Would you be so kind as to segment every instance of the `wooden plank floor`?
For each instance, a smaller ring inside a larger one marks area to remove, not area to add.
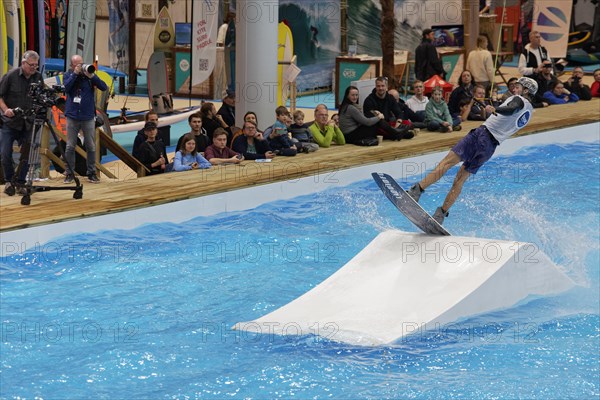
[[[353,166],[375,164],[433,152],[447,150],[472,128],[478,126],[478,122],[466,122],[462,131],[444,134],[421,131],[415,139],[396,142],[384,142],[382,146],[370,147],[360,147],[352,145],[336,146],[309,154],[301,154],[295,157],[278,157],[271,163],[244,162],[240,165],[218,166],[206,171],[191,171],[139,178],[119,162],[108,163],[107,167],[118,177],[114,181],[102,176],[102,183],[97,185],[84,182],[83,199],[73,200],[71,191],[53,191],[36,193],[31,196],[31,203],[28,207],[20,204],[21,197],[0,194],[0,231],[12,230],[72,219],[76,219],[167,203],[250,186],[314,175],[320,173],[348,168]],[[545,109],[537,109],[531,122],[519,135],[525,135],[575,125],[600,121],[600,99],[570,105],[552,106]],[[62,177],[55,177],[40,184],[62,186]]]

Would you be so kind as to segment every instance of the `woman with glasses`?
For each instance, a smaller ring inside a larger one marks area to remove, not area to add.
[[[271,151],[271,149],[267,141],[263,138],[262,133],[258,132],[256,124],[250,120],[246,120],[243,125],[242,134],[238,136],[233,140],[232,147],[233,151],[242,154],[246,160],[267,159],[275,158],[275,153]]]

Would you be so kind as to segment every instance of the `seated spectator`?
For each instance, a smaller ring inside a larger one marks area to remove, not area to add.
[[[460,122],[460,117],[458,117],[453,121],[446,103],[443,99],[443,90],[439,87],[433,88],[431,99],[427,104],[425,112],[426,114],[425,122],[427,125],[427,129],[431,131],[452,132],[453,130],[457,131],[461,129]]]
[[[331,118],[333,120],[337,127],[339,127],[339,119],[340,121],[339,115],[340,114],[336,113],[332,115]]]
[[[132,150],[132,156],[139,159],[139,152],[141,145],[145,142],[147,138],[145,132],[145,128],[141,128],[134,139]],[[144,118],[145,122],[152,122],[158,125],[158,119],[159,121],[158,114],[154,111],[150,111],[145,114]]]
[[[149,175],[158,174],[171,171],[172,165],[169,165],[166,156],[166,148],[162,140],[157,138],[158,131],[156,123],[150,121],[145,124],[144,128],[146,137],[146,141],[140,146],[138,160],[147,167],[150,171]]]
[[[508,81],[507,91],[503,93],[499,100],[500,104],[513,95],[512,92],[516,84],[517,84],[518,78],[514,77],[510,77]]]
[[[370,118],[375,116],[375,110],[384,115],[383,121],[378,128],[378,134],[390,139],[395,139],[399,132],[392,132],[389,128],[383,129],[384,124],[392,128],[396,127],[403,132],[408,132],[411,127],[409,123],[410,116],[405,113],[407,109],[409,113],[413,112],[402,102],[396,101],[393,95],[388,92],[388,81],[386,77],[378,77],[375,82],[375,87],[363,102],[363,112],[365,117]],[[406,125],[401,124],[403,120],[408,120]]]
[[[243,119],[245,123],[249,121],[254,123],[258,132],[263,133],[262,129],[261,131],[258,125],[257,117],[256,113],[252,111],[247,111]]]
[[[424,95],[424,84],[421,80],[416,80],[413,84],[414,95],[406,101],[406,105],[412,110],[415,115],[415,120],[412,122],[421,122],[421,123],[425,121],[425,108],[429,100],[427,96]]]
[[[334,121],[329,119],[328,110],[326,104],[318,104],[315,109],[314,113],[315,117],[315,121],[310,125],[309,130],[312,135],[315,142],[321,147],[327,148],[331,146],[331,144],[344,145],[345,143],[345,138],[340,128],[336,126]]]
[[[591,86],[591,93],[592,97],[600,97],[600,67],[593,72],[594,81]]]
[[[458,82],[458,86],[451,92],[449,100],[447,105],[451,116],[454,119],[459,116],[460,112],[459,102],[464,98],[471,99],[474,87],[474,85],[470,71],[464,70],[461,74]]]
[[[196,134],[188,133],[181,138],[182,145],[176,153],[174,159],[173,166],[173,170],[178,172],[196,169],[208,169],[213,165],[203,157],[197,150]]]
[[[376,110],[373,111],[373,116],[367,119],[358,103],[359,95],[359,90],[354,86],[349,86],[346,90],[341,104],[339,109],[340,113],[340,128],[344,134],[347,143],[358,145],[372,145],[373,140],[377,141],[378,128],[392,130],[393,134],[388,135],[388,138],[395,140],[400,140],[403,134],[383,121],[384,117],[382,113]]]
[[[225,96],[222,100],[222,105],[216,114],[221,116],[223,121],[230,127],[235,126],[235,92],[231,90],[227,89]]]
[[[377,141],[377,133],[378,125],[388,127],[388,129],[395,129],[383,122],[384,115],[380,112],[376,110],[373,111],[373,116],[369,117],[365,116],[361,107],[358,103],[359,95],[359,91],[357,87],[353,86],[349,86],[346,90],[341,104],[339,109],[340,119],[340,128],[344,134],[346,143],[358,145],[367,145],[371,141]],[[394,135],[389,137],[394,139],[402,137],[399,133],[394,133]]]
[[[583,67],[577,66],[573,68],[572,76],[564,83],[564,87],[570,92],[578,96],[580,100],[591,100],[592,96],[590,87],[582,82],[584,74]]]
[[[468,120],[479,121],[485,121],[494,110],[493,106],[487,103],[485,96],[486,90],[483,85],[477,84],[474,90],[472,104],[469,112],[467,118]]]
[[[544,97],[545,93],[550,90],[550,85],[554,83],[554,82],[558,82],[558,78],[553,74],[553,66],[551,60],[544,60],[541,66],[541,72],[533,75],[532,78],[537,81],[538,86],[538,90],[535,96],[537,102],[548,101]]]
[[[230,143],[231,138],[232,134],[229,129],[229,125],[224,121],[222,116],[217,113],[216,108],[214,104],[210,102],[205,102],[201,107],[200,111],[202,118],[202,125],[205,130],[210,143],[213,138],[213,134],[216,129],[221,128],[225,129],[228,136],[228,143]]]
[[[544,93],[543,96],[549,104],[560,104],[573,103],[578,101],[579,99],[577,95],[565,89],[563,82],[558,81],[550,83],[549,90]]]
[[[271,159],[275,157],[275,153],[271,151],[269,144],[263,137],[262,133],[258,132],[255,122],[247,121],[243,124],[242,135],[237,136],[232,145],[233,150],[243,155],[245,159],[249,160],[264,159]]]
[[[288,156],[294,156],[297,154],[298,150],[297,146],[293,143],[288,130],[288,124],[291,124],[291,117],[289,116],[289,112],[285,106],[280,106],[276,108],[276,121],[272,128],[271,132],[267,139],[271,148],[277,155]]]
[[[209,144],[208,137],[205,130],[202,127],[202,118],[200,113],[193,113],[188,118],[188,123],[191,129],[189,133],[193,134],[194,138],[196,142],[196,152],[204,152],[206,148]],[[182,149],[183,141],[187,134],[183,134],[179,139],[176,148],[177,151]]]
[[[294,123],[290,125],[289,130],[292,136],[292,140],[295,144],[300,143],[303,152],[313,152],[318,150],[319,146],[315,143],[311,133],[309,129],[309,124],[305,123],[304,120],[305,116],[304,112],[300,110],[296,110],[293,115],[293,119]]]
[[[245,159],[242,155],[227,147],[227,141],[228,133],[222,128],[217,128],[213,134],[213,144],[207,147],[205,153],[205,158],[213,165],[238,164]]]

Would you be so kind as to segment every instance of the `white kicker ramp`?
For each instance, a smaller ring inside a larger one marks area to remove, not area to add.
[[[332,340],[358,345],[380,345],[392,343],[415,331],[415,327],[430,329],[470,316],[512,306],[529,296],[551,295],[570,289],[575,284],[534,244],[451,236],[431,236],[391,230],[380,234],[364,249],[343,267],[316,287],[290,303],[254,321],[237,323],[233,328],[239,330],[280,335],[317,334]]]

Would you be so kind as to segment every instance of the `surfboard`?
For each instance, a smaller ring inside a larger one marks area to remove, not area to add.
[[[53,14],[50,2],[50,0],[46,0],[43,2],[44,14],[44,20],[45,42],[41,44],[45,46],[45,53],[47,57],[51,57],[52,33],[52,14]]]
[[[148,94],[150,102],[153,106],[154,102],[154,96],[162,94],[166,94],[170,93],[169,88],[169,74],[166,53],[162,51],[155,51],[151,56],[148,63],[147,73],[148,89]]]
[[[7,58],[8,68],[11,69],[20,66],[20,50],[19,41],[20,33],[19,35],[20,28],[19,23],[18,4],[17,0],[3,0],[3,5],[5,16],[5,31],[7,46]]]
[[[39,60],[39,71],[43,73],[46,56],[46,38],[45,15],[45,8],[43,0],[37,0],[37,25],[38,29],[37,34],[37,50],[40,57]]]
[[[8,70],[8,46],[7,41],[6,20],[4,8],[4,4],[3,0],[0,0],[0,62],[0,75],[4,75]]]
[[[57,36],[55,41],[56,43],[56,57],[65,59],[65,40],[67,29],[67,0],[57,0],[56,5],[55,14],[56,28]]]
[[[289,94],[287,88],[289,87],[285,81],[284,83],[284,73],[288,68],[293,56],[293,38],[291,30],[283,21],[278,24],[278,76],[277,99],[277,106],[285,105]]]
[[[163,7],[158,14],[156,21],[154,35],[154,52],[159,51],[170,52],[171,48],[175,46],[175,35],[173,22],[167,7]]]
[[[451,234],[436,221],[403,189],[398,184],[391,176],[383,173],[372,173],[373,178],[381,190],[397,209],[401,212],[415,225],[424,232],[431,235],[437,235],[450,236]]]
[[[19,54],[20,60],[27,49],[26,25],[25,11],[25,7],[24,0],[20,0],[19,5],[18,14],[19,12],[20,29],[20,33],[19,37],[20,41],[20,50]]]
[[[26,49],[34,49],[36,41],[35,35],[36,29],[35,29],[37,21],[36,20],[36,14],[34,5],[33,1],[24,1],[24,9],[25,19],[29,22],[25,24],[26,34]]]

